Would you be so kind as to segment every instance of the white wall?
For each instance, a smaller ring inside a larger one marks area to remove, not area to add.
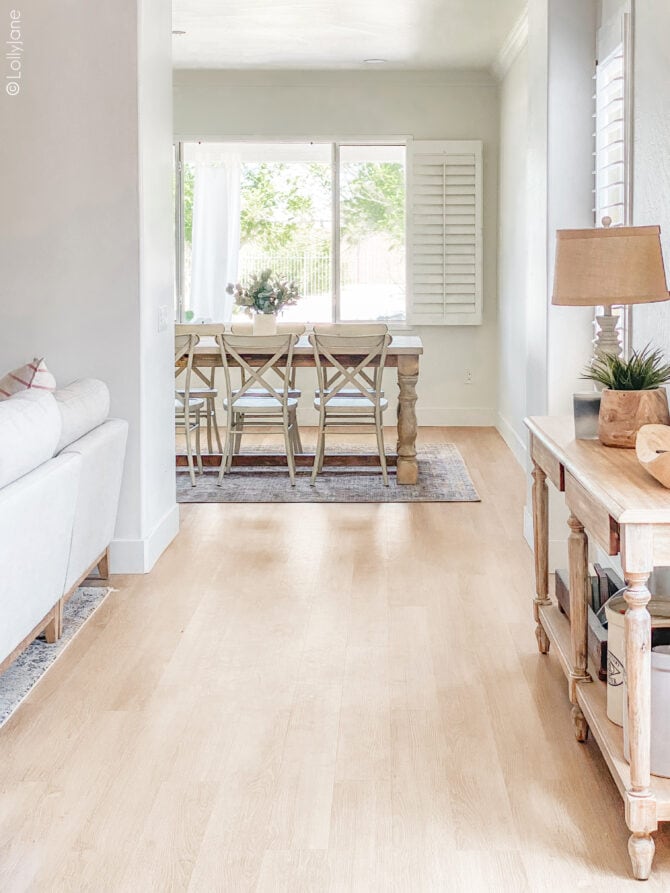
[[[634,93],[634,162],[633,185],[633,224],[638,225],[660,224],[662,231],[662,239],[666,270],[670,275],[670,53],[668,49],[668,36],[670,32],[670,4],[665,0],[644,0],[635,4],[635,40],[633,85]],[[634,307],[633,330],[634,345],[639,348],[650,342],[661,348],[670,356],[670,302]]]
[[[500,359],[500,385],[498,427],[522,465],[528,468],[527,437],[522,422],[524,415],[563,414],[571,412],[572,393],[584,387],[579,376],[591,353],[591,310],[553,307],[552,299],[555,229],[592,226],[592,79],[595,56],[596,0],[529,0],[527,45],[504,74],[501,86],[500,248],[499,271]],[[558,499],[552,501],[550,540],[550,561],[553,567],[565,561],[565,510]],[[530,513],[527,506],[524,521],[525,532],[530,535]]]
[[[498,256],[499,302],[499,377],[498,428],[520,463],[525,466],[526,456],[526,431],[522,421],[527,411],[526,359],[527,355],[527,321],[528,189],[528,48],[524,44],[503,79],[500,90],[499,236]]]
[[[487,72],[247,72],[176,71],[174,89],[175,133],[178,139],[232,139],[236,138],[293,139],[366,138],[411,136],[416,139],[482,139],[484,143],[484,325],[469,327],[423,327],[420,331],[425,348],[418,388],[419,396],[417,407],[420,424],[495,424],[497,395],[496,243],[497,209],[498,100],[496,82]],[[465,369],[474,370],[474,383],[465,385]],[[388,387],[389,395],[395,395],[395,388]]]
[[[8,369],[36,355],[45,357],[60,384],[85,376],[100,377],[110,385],[113,414],[130,420],[130,433],[121,504],[112,555],[113,572],[147,571],[179,527],[174,489],[171,331],[157,332],[158,306],[172,306],[171,173],[171,19],[169,5],[157,0],[106,0],[96,3],[73,0],[67,6],[36,0],[24,25],[25,50],[21,91],[17,96],[0,95],[3,135],[0,144],[4,212],[0,226],[0,307],[0,370]],[[2,21],[10,21],[7,3]],[[77,52],[63,52],[75,42]]]

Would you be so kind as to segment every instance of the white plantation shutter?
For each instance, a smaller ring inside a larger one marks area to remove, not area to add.
[[[604,215],[611,217],[613,226],[622,226],[626,221],[626,128],[624,47],[621,43],[603,60],[599,62],[596,69],[595,117],[595,154],[594,187],[595,203],[594,210],[596,227],[601,226]]]
[[[415,141],[411,146],[409,159],[408,284],[410,320],[415,325],[479,325],[482,320],[482,141]]]

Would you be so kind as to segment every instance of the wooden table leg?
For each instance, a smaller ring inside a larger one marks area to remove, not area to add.
[[[398,384],[399,388],[397,428],[398,437],[397,444],[397,484],[416,484],[418,479],[418,467],[416,455],[417,422],[415,408],[417,399],[416,388],[419,371],[419,358],[415,355],[399,355],[398,360]]]
[[[628,734],[630,751],[630,785],[626,799],[626,817],[628,826],[632,833],[628,845],[634,876],[643,880],[649,877],[655,850],[655,845],[651,833],[657,826],[655,798],[651,795],[650,754],[651,724],[651,618],[647,608],[650,597],[647,582],[653,566],[652,534],[642,526],[626,525],[623,529],[622,563],[627,586],[624,596],[628,606],[624,621],[624,637],[626,664]]]
[[[569,679],[569,695],[572,706],[571,714],[577,740],[584,743],[588,736],[588,726],[577,699],[577,685],[592,681],[588,672],[588,597],[590,585],[588,567],[588,540],[581,522],[571,513],[568,522],[570,533],[568,539],[570,602],[570,621],[572,652],[572,669]]]
[[[544,654],[549,653],[550,641],[541,623],[539,612],[539,607],[552,605],[548,593],[548,490],[545,473],[537,464],[533,462],[532,510],[533,520],[535,585],[536,594],[533,601],[533,611],[536,624],[535,633],[539,651]]]

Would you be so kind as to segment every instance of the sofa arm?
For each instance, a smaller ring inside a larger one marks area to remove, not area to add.
[[[128,422],[111,418],[64,449],[61,455],[76,453],[81,457],[81,479],[75,515],[71,547],[65,587],[66,594],[85,577],[108,547],[114,534],[125,455],[128,430]]]

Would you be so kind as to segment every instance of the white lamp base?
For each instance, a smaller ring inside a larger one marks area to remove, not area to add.
[[[622,347],[617,324],[619,319],[610,312],[603,315],[596,316],[595,323],[597,327],[596,331],[596,335],[593,341],[594,349],[594,358],[600,357],[606,354],[617,356],[622,356]]]

